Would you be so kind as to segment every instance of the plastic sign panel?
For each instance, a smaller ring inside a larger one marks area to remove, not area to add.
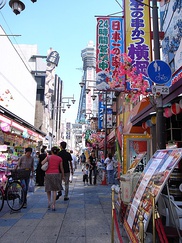
[[[140,162],[141,162],[144,157],[145,155],[146,157],[146,152],[142,152],[144,153],[139,153],[134,159],[132,163],[129,168],[129,171],[133,170],[132,171],[134,172],[138,166]]]
[[[177,149],[169,149],[159,150],[155,152],[155,153],[149,161],[140,177],[132,196],[129,204],[127,209],[124,221],[124,226],[132,243],[139,242],[139,216],[142,215],[144,219],[143,224],[144,222],[144,232],[146,232],[148,225],[152,212],[152,201],[153,199],[151,195],[153,194],[157,203],[159,195],[168,179],[171,173],[174,169],[182,157],[182,148]]]
[[[163,86],[159,85],[161,86],[157,85],[153,85],[152,88],[152,93],[155,94],[169,94],[169,87],[167,86]]]
[[[169,65],[163,61],[159,60],[154,60],[156,61],[151,62],[148,67],[148,75],[153,82],[160,85],[167,83],[171,79],[172,73],[171,69]]]

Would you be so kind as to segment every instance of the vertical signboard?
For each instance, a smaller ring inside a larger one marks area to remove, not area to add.
[[[105,104],[106,100],[105,102],[106,96],[104,99],[104,94],[99,94],[98,99],[99,97],[98,110],[98,129],[104,129],[105,127],[105,114],[107,114],[107,128],[111,128],[113,127],[112,124],[112,109],[107,107],[107,113],[106,110],[106,106]],[[107,100],[109,97],[109,101],[107,101],[107,105],[110,105],[111,107],[112,101],[112,94],[109,94],[108,92]]]
[[[147,77],[147,68],[152,59],[152,57],[151,53],[152,53],[151,46],[151,42],[150,15],[150,6],[149,8],[150,3],[149,0],[134,1],[132,0],[125,0],[124,2],[125,10],[124,8],[125,14],[125,46],[127,55],[132,59],[132,63],[133,67],[136,67],[137,72],[143,74],[143,76]],[[127,89],[132,89],[132,84],[128,82],[127,81],[128,86]],[[151,85],[150,80],[146,79],[149,83],[149,87]]]
[[[111,108],[107,108],[107,128],[109,129],[113,128],[112,119],[112,109]],[[104,120],[103,125],[104,129],[105,127],[105,113],[103,119],[104,119],[103,122]]]
[[[72,123],[68,122],[66,124],[66,139],[68,139],[69,141],[70,137],[71,124]]]
[[[100,93],[98,97],[99,98],[98,109],[98,129],[103,129],[104,125],[103,127],[103,118],[104,120],[103,116],[104,118],[105,107],[102,100],[102,96]]]
[[[96,51],[96,86],[97,90],[105,90],[109,89],[111,90],[110,86],[107,82],[112,82],[112,76],[116,70],[118,66],[118,62],[115,58],[115,55],[120,55],[118,54],[123,53],[124,48],[123,29],[123,19],[120,17],[98,17],[97,20],[97,30]],[[114,87],[113,90],[115,90]]]
[[[86,83],[87,87],[85,87],[91,90],[93,90],[93,83],[95,79],[94,74],[94,69],[92,68],[87,67],[86,74],[86,80],[89,80]],[[86,96],[86,110],[94,110],[93,103],[93,101],[91,97],[92,92],[90,90]]]

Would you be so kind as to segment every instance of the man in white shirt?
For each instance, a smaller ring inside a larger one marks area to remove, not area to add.
[[[104,162],[104,164],[108,165],[107,166],[106,168],[108,177],[108,184],[114,184],[114,166],[115,160],[113,158],[111,153],[110,152]]]
[[[77,169],[77,157],[73,154],[73,150],[70,150],[70,153],[72,157],[72,162],[73,171],[74,173],[75,169]],[[70,181],[71,183],[73,179],[73,175],[71,174],[70,174]]]

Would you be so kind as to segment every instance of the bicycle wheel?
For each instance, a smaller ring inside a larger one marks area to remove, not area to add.
[[[12,209],[13,211],[17,211],[19,210],[23,207],[25,199],[24,192],[22,186],[19,181],[15,181],[13,182],[8,185],[6,193],[7,203],[11,210]]]
[[[1,188],[0,189],[0,211],[1,211],[4,205],[4,201],[3,192]]]

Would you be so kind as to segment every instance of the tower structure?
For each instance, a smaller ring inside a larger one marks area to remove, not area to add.
[[[96,117],[98,108],[97,107],[97,102],[93,101],[91,96],[93,95],[96,79],[96,50],[93,41],[89,41],[89,42],[86,48],[81,51],[81,55],[83,62],[83,72],[82,81],[83,85],[81,91],[79,103],[77,118],[78,123],[85,123],[86,115],[86,114],[91,113],[92,113],[92,115]]]

